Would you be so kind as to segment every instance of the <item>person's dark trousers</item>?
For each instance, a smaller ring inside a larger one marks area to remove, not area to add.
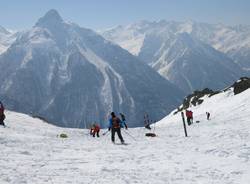
[[[123,138],[121,134],[121,129],[119,128],[112,128],[111,137],[112,142],[115,142],[115,132],[117,132],[119,138],[122,143],[124,142]]]
[[[94,138],[96,133],[97,137],[99,137],[99,131],[95,131],[93,132],[93,136]]]
[[[187,121],[188,125],[191,125],[191,118],[189,117],[187,117]]]
[[[0,121],[0,125],[5,126],[4,122],[2,121]]]

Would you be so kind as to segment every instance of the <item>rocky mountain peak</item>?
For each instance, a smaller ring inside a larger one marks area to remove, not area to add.
[[[40,27],[45,27],[47,28],[52,27],[56,25],[60,24],[64,21],[63,20],[57,11],[58,10],[52,9],[50,10],[42,17],[41,17],[35,25],[35,26]]]

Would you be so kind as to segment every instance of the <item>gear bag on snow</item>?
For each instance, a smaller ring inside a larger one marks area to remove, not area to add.
[[[156,134],[154,133],[146,133],[145,136],[152,137],[156,137]]]

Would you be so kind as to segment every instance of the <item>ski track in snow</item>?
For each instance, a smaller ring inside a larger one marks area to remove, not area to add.
[[[201,106],[191,108],[194,112],[194,121],[199,120],[200,122],[187,127],[189,137],[185,138],[180,115],[174,116],[170,115],[158,123],[155,130],[157,137],[151,138],[143,136],[148,131],[143,128],[129,129],[127,133],[135,137],[137,141],[122,131],[123,136],[128,145],[113,145],[110,140],[110,134],[102,135],[105,130],[101,130],[101,138],[93,138],[89,136],[87,130],[59,128],[22,114],[6,111],[6,120],[7,128],[0,127],[0,148],[1,152],[0,163],[0,184],[33,183],[85,183],[97,184],[102,183],[124,184],[128,183],[167,184],[250,184],[250,146],[249,121],[250,89],[240,95],[232,96],[230,92],[217,95],[205,101]],[[205,115],[206,110],[211,111],[211,120],[207,121]],[[66,133],[69,137],[64,139],[58,137],[59,133]],[[119,142],[116,136],[117,144]]]

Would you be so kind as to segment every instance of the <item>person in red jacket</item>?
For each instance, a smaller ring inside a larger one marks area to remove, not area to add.
[[[91,128],[90,133],[94,138],[95,136],[96,134],[98,138],[99,137],[100,127],[98,124],[94,123]]]
[[[5,127],[4,121],[5,117],[4,110],[5,110],[3,105],[1,101],[0,102],[0,125],[4,126]]]
[[[193,122],[193,112],[190,110],[186,110],[186,114],[188,126],[189,124],[190,126]]]

